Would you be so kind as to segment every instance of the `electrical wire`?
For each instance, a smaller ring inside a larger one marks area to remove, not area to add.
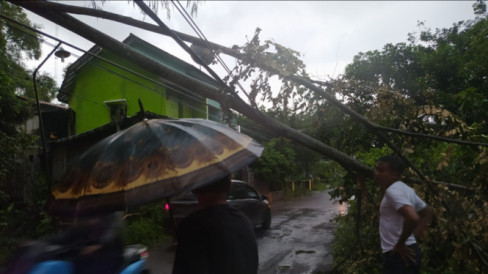
[[[161,96],[168,96],[168,91],[170,92],[174,92],[176,90],[171,89],[171,88],[165,92],[167,93],[163,93],[154,88],[148,86],[141,82],[124,75],[121,74],[115,71],[100,64],[89,64],[96,67],[97,67],[117,76],[118,77],[136,84],[143,88]],[[206,114],[206,111],[204,111],[189,102],[185,102],[185,100],[181,100],[180,103],[188,108],[201,114]],[[200,104],[204,102],[202,101],[190,96],[187,98],[193,99],[194,102]],[[205,103],[205,106],[210,106],[209,104]]]
[[[115,71],[111,70],[111,69],[99,64],[90,64],[93,66],[97,67],[117,76],[118,77],[123,78],[123,79],[134,83],[140,86],[140,87],[150,91],[158,95],[163,96],[167,95],[167,93],[165,94],[138,81],[129,77],[122,75]],[[184,101],[180,101],[181,104],[191,110],[197,113],[204,114],[207,112],[203,110],[190,103],[183,100]],[[95,103],[100,106],[104,107],[106,106],[102,103],[95,101],[83,96],[77,95],[73,93],[74,94],[70,95],[84,100],[92,102],[90,103]],[[194,102],[201,103],[203,102],[202,101],[196,101]],[[205,104],[205,106],[210,106],[209,104]],[[168,91],[172,91],[174,90],[170,90]]]
[[[181,86],[168,80],[166,80],[167,83],[160,82],[141,74],[134,71],[124,66],[102,57],[80,48],[70,43],[41,31],[26,25],[8,17],[0,13],[0,17],[23,27],[29,30],[40,34],[56,41],[64,44],[79,51],[112,65],[135,75],[143,79],[147,80],[156,84],[172,90],[182,95],[194,100],[199,100],[191,96],[193,92],[184,87]],[[25,33],[29,34],[28,32],[22,29],[16,27],[12,25],[8,25],[14,28]]]
[[[23,26],[31,30],[44,35],[59,42],[61,42],[66,45],[76,49],[82,52],[90,54],[93,56],[118,67],[134,74],[140,77],[165,87],[169,87],[159,82],[139,74],[131,70],[104,58],[98,56],[90,53],[90,52],[85,51],[75,46],[60,39],[53,37],[33,28],[24,25]],[[0,14],[0,17],[10,20],[13,20],[9,18]],[[212,50],[213,54],[220,60],[220,57]],[[207,41],[205,37],[205,41],[209,46],[208,41]],[[15,23],[20,24],[22,25],[21,23],[14,21]],[[189,96],[185,93],[182,93],[186,96]],[[242,86],[241,87],[239,83],[237,84],[243,89]],[[248,97],[247,93],[243,90],[244,92]],[[198,28],[195,23],[196,29]],[[427,186],[431,187],[430,184]],[[446,206],[447,210],[449,207]],[[225,69],[225,67],[227,66],[223,65]],[[477,252],[478,254],[479,256],[479,252]],[[177,86],[179,85],[174,84]],[[477,251],[476,248],[475,251]]]
[[[232,80],[236,79],[232,72],[219,55],[213,48],[204,34],[185,9],[178,0],[172,0],[172,2],[175,7],[195,32],[200,39],[204,41],[208,49],[210,49],[213,55],[222,66]],[[236,84],[247,97],[251,103],[251,99],[249,95],[238,81],[236,81]]]
[[[100,64],[93,64],[93,63],[89,65],[98,67],[119,77],[134,83],[138,85],[159,95],[167,95],[153,88],[152,88],[137,80],[126,76],[119,73],[110,68],[107,67]],[[147,77],[143,77],[143,78],[166,88],[171,92],[175,92],[181,95],[183,95],[197,103],[201,104],[202,100],[194,97],[185,92],[181,91],[161,82],[150,79],[147,79]],[[103,61],[106,61],[105,58],[93,54],[87,51],[74,47],[68,43],[58,38],[56,38],[35,29],[29,29],[38,33],[51,39],[56,40],[73,48],[82,52],[87,53]],[[7,22],[12,29],[19,31],[32,37],[40,40],[40,42],[52,47],[57,46],[44,39],[36,36],[29,32],[10,24]],[[181,101],[180,103],[195,112],[202,114],[206,114],[206,112],[185,101]],[[105,107],[105,105],[103,104],[79,95],[72,94],[70,95],[86,101],[96,104],[100,106]],[[141,76],[140,74],[136,73],[129,69],[119,65],[121,67],[125,68],[126,71],[137,76]],[[78,58],[82,56],[80,56],[74,53],[72,53],[73,56]],[[189,91],[185,88],[178,85],[177,86],[184,90]],[[205,103],[205,106],[212,106],[206,103]],[[1,13],[0,17],[5,17]],[[110,64],[113,62],[106,62]],[[22,25],[21,23],[18,24]]]

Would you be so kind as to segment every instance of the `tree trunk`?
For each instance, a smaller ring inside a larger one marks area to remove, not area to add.
[[[159,26],[134,19],[130,17],[120,15],[102,10],[97,10],[92,8],[80,7],[53,2],[41,1],[29,1],[28,6],[39,10],[48,10],[56,12],[63,12],[67,13],[92,16],[95,17],[114,21],[139,28],[168,36],[169,32],[162,29]],[[209,47],[218,52],[220,52],[236,58],[243,59],[242,54],[238,51],[209,41],[205,41],[197,37],[173,30],[182,40],[194,44],[207,48]],[[23,7],[18,1],[12,1],[12,3]]]
[[[159,26],[134,19],[130,17],[124,16],[101,10],[97,10],[90,8],[74,6],[51,2],[37,1],[30,4],[33,7],[48,9],[53,11],[92,16],[99,18],[107,19],[165,35],[169,35],[168,31],[163,30]],[[437,140],[445,142],[469,145],[473,147],[482,146],[488,146],[487,143],[465,141],[435,136],[404,131],[396,129],[388,128],[377,125],[366,120],[361,116],[344,106],[337,100],[334,104],[350,115],[356,120],[362,123],[374,131],[387,131],[399,134],[404,135]],[[209,41],[205,41],[199,38],[180,32],[174,31],[182,40],[203,47],[210,48],[217,52],[221,52],[230,56],[243,60],[245,56],[238,51]],[[312,84],[314,81],[300,76],[294,75],[287,78],[293,81],[305,81],[309,83],[304,85],[309,88],[312,86],[315,88],[313,92],[322,93],[326,92]],[[261,64],[261,70],[271,71],[270,69]]]
[[[144,55],[115,39],[87,25],[73,17],[65,13],[56,12],[42,7],[39,2],[23,1],[12,1],[13,4],[21,6],[75,33],[96,44],[136,63],[148,70],[178,85],[212,99],[222,102],[225,100],[223,93],[217,88],[201,82],[178,72]],[[373,170],[363,163],[339,151],[268,116],[244,102],[239,96],[231,96],[228,101],[231,107],[250,119],[260,124],[270,133],[288,138],[301,144],[337,162],[346,169],[351,171],[355,171],[369,177],[373,176]]]

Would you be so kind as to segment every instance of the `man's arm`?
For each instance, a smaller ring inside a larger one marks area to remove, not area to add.
[[[414,235],[416,239],[420,238],[423,233],[427,228],[431,221],[433,214],[433,209],[428,205],[426,205],[426,207],[420,211],[418,212],[419,218],[417,225],[413,232]]]
[[[393,250],[396,253],[398,253],[408,266],[408,261],[414,262],[414,258],[415,252],[406,246],[405,242],[408,238],[416,229],[419,223],[420,217],[412,206],[408,205],[405,205],[398,209],[399,214],[403,217],[403,226],[402,233],[399,238]]]
[[[405,205],[399,209],[398,210],[398,211],[403,218],[403,228],[402,233],[399,238],[397,244],[404,244],[405,242],[408,238],[416,229],[420,221],[420,217],[419,215],[412,206],[408,205]]]
[[[430,223],[433,213],[433,211],[431,207],[427,205],[425,208],[418,212],[410,205],[406,205],[397,210],[403,218],[403,227],[402,232],[397,243],[394,248],[394,252],[397,252],[402,258],[406,263],[407,260],[414,261],[414,252],[405,246],[405,242],[412,233],[413,233],[416,238],[420,237]]]

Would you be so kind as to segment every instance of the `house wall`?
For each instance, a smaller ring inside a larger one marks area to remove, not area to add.
[[[110,122],[110,109],[105,105],[104,101],[123,99],[127,100],[127,116],[132,116],[140,111],[138,99],[142,102],[144,110],[174,118],[195,117],[206,118],[205,101],[201,99],[189,98],[169,89],[93,57],[86,65],[82,67],[78,73],[69,105],[76,112],[75,133],[77,134],[91,130]],[[140,74],[157,80],[159,77],[103,49],[99,55],[107,59],[111,60]],[[157,81],[162,82],[161,78]]]

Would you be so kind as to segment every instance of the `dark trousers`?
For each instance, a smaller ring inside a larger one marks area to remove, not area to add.
[[[417,244],[413,244],[408,246],[411,249],[415,251],[414,262],[408,262],[407,266],[400,255],[395,253],[395,254],[391,251],[384,253],[384,257],[383,274],[410,274],[419,273],[421,261],[421,253],[419,248]]]

